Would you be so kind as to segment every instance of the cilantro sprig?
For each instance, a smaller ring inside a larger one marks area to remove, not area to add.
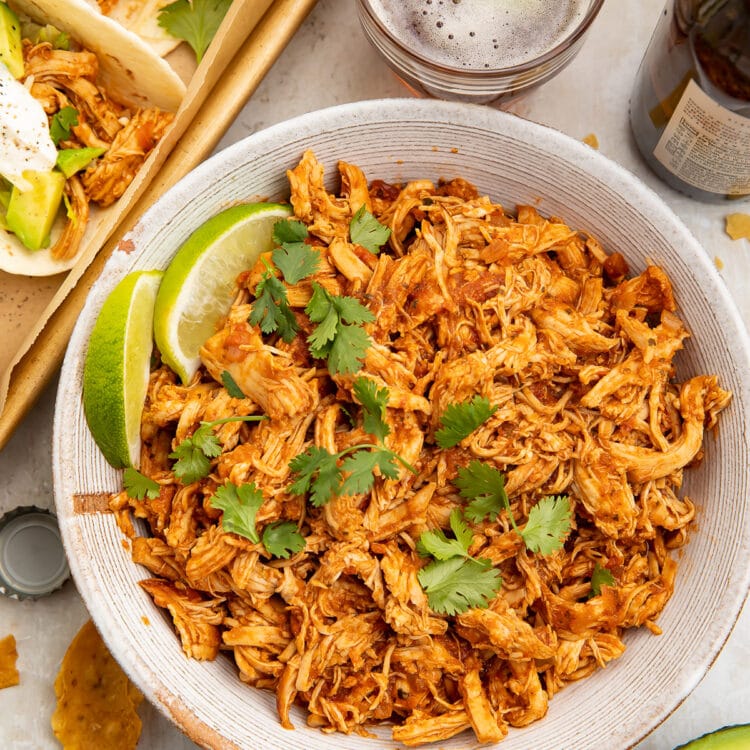
[[[452,403],[447,406],[440,419],[441,427],[435,434],[435,439],[440,448],[446,449],[453,447],[468,436],[494,414],[498,407],[490,404],[489,400],[476,394],[472,399],[461,403]]]
[[[350,237],[352,242],[361,246],[373,254],[378,254],[381,248],[389,239],[391,232],[390,228],[383,225],[369,212],[363,204],[354,215],[350,222]]]
[[[223,370],[221,373],[221,380],[230,397],[243,399],[247,397],[236,382],[234,378],[228,370]]]
[[[592,574],[591,581],[591,587],[589,597],[597,596],[601,595],[601,587],[605,585],[608,586],[615,586],[615,580],[613,575],[609,569],[603,566],[597,561],[595,564]]]
[[[274,223],[273,239],[276,246],[270,255],[274,266],[280,270],[284,280],[289,284],[295,284],[318,271],[321,260],[320,252],[303,241],[308,237],[307,227],[299,220],[281,219]],[[283,282],[277,278],[272,268],[264,257],[263,262],[266,268],[255,290],[256,298],[247,322],[259,327],[266,335],[277,331],[286,343],[291,343],[300,328],[289,305],[286,288]]]
[[[296,336],[299,326],[293,312],[289,306],[286,288],[283,282],[275,276],[271,267],[265,259],[262,260],[266,268],[255,290],[256,299],[252,306],[248,321],[252,325],[258,326],[263,333],[269,334],[277,331],[285,342],[290,343]]]
[[[126,467],[123,473],[123,486],[129,497],[140,500],[147,499],[155,499],[159,497],[160,491],[160,485],[154,480],[131,467]]]
[[[308,237],[308,231],[306,225],[298,220],[288,219],[275,222],[273,233],[273,239],[277,246],[272,252],[272,260],[274,264],[281,272],[286,282],[292,285],[317,272],[321,261],[320,251],[303,241]]]
[[[298,477],[288,489],[291,494],[300,495],[309,494],[311,503],[316,507],[323,506],[334,496],[364,493],[373,487],[376,467],[386,478],[394,479],[398,477],[397,461],[409,466],[404,460],[394,452],[382,445],[363,443],[332,454],[326,449],[319,446],[312,446],[291,460],[289,467]]]
[[[252,482],[239,485],[228,482],[218,488],[210,501],[211,506],[222,511],[221,523],[224,530],[231,533],[235,533],[254,543],[261,541],[267,552],[272,556],[285,558],[305,548],[305,540],[292,521],[278,521],[268,525],[264,529],[261,537],[256,526],[256,515],[264,501],[261,490]]]
[[[313,294],[305,310],[311,321],[318,325],[308,337],[312,357],[326,359],[330,374],[358,372],[371,341],[362,324],[375,321],[374,314],[354,297],[333,295],[318,283],[313,282]]]
[[[186,41],[195,52],[197,62],[199,63],[219,27],[231,4],[231,0],[177,0],[160,9],[157,18],[157,23],[174,37]]]
[[[569,498],[565,496],[545,496],[530,509],[526,525],[523,529],[519,528],[513,516],[505,487],[504,475],[495,468],[479,461],[472,461],[468,467],[460,468],[455,483],[461,496],[471,501],[465,509],[466,517],[475,522],[480,522],[486,517],[495,520],[502,509],[506,511],[513,529],[520,535],[529,551],[547,555],[562,547],[570,531],[572,514]]]
[[[310,446],[307,450],[293,458],[288,466],[297,477],[288,490],[293,494],[309,494],[311,503],[316,507],[324,506],[334,496],[364,493],[372,489],[376,468],[385,478],[394,479],[398,477],[398,462],[413,473],[417,471],[404,459],[382,443],[391,430],[384,418],[389,394],[387,387],[380,388],[370,379],[360,376],[353,382],[352,391],[362,407],[363,429],[375,437],[378,442],[357,444],[333,454],[321,446]]]
[[[486,608],[499,591],[502,584],[501,572],[492,567],[491,561],[485,558],[475,558],[468,555],[473,536],[458,508],[451,512],[449,522],[455,538],[450,538],[440,529],[424,532],[418,540],[417,549],[421,556],[430,556],[434,559],[418,572],[418,581],[427,595],[430,608],[436,612],[453,616],[470,608]]]
[[[79,112],[75,107],[69,106],[64,106],[51,118],[50,127],[50,138],[56,146],[62,141],[70,138],[71,132],[71,128],[79,124],[78,116]]]
[[[182,440],[176,448],[169,454],[169,458],[176,459],[173,469],[174,474],[183,484],[187,485],[207,476],[210,470],[211,459],[221,455],[222,447],[213,430],[215,426],[234,421],[259,421],[267,417],[260,415],[247,415],[245,416],[233,416],[211,421],[202,421],[191,437]]]

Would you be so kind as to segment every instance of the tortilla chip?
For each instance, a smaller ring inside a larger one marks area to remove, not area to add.
[[[599,148],[599,142],[597,136],[593,133],[589,133],[582,139],[584,143],[592,148],[597,149]]]
[[[733,213],[725,216],[725,230],[732,240],[744,239],[750,239],[750,215],[743,213]]]
[[[111,655],[92,622],[88,621],[73,639],[63,659],[55,684],[57,706],[51,720],[53,732],[65,750],[130,750],[136,747],[141,733],[141,722],[136,709],[144,697],[130,681]]]
[[[15,637],[11,634],[0,640],[0,689],[18,685],[20,682],[20,676],[16,666],[17,654]]]

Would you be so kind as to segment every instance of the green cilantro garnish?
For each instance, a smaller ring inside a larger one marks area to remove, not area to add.
[[[527,523],[521,534],[527,547],[530,551],[547,555],[562,547],[570,530],[571,522],[571,509],[569,500],[567,496],[546,496],[530,509]]]
[[[160,9],[157,19],[158,24],[174,37],[184,40],[191,46],[195,53],[197,62],[199,63],[220,25],[231,4],[231,0],[178,0]]]
[[[382,475],[390,479],[398,479],[398,469],[396,465],[396,460],[400,460],[394,453],[385,447],[365,444],[357,447],[343,462],[341,466],[342,471],[348,475],[339,489],[337,494],[346,495],[352,495],[367,492],[371,489],[374,482],[374,469],[377,467]],[[338,457],[343,457],[345,452],[341,452]]]
[[[464,511],[467,518],[472,521],[478,523],[488,516],[494,522],[502,508],[506,510],[514,528],[515,522],[511,513],[508,499],[504,485],[504,477],[501,472],[485,463],[474,460],[466,468],[462,467],[458,469],[458,475],[454,483],[459,490],[462,497],[471,500]]]
[[[299,477],[289,488],[291,494],[310,494],[310,501],[316,508],[324,505],[334,496],[363,493],[370,490],[374,482],[374,471],[377,467],[383,476],[392,479],[398,478],[397,460],[414,473],[414,469],[398,455],[384,446],[371,444],[359,444],[334,454],[319,446],[312,446],[291,460],[288,467]]]
[[[286,282],[292,285],[313,274],[318,270],[321,260],[320,251],[307,244],[303,241],[308,235],[307,227],[303,222],[296,220],[282,220],[275,222],[273,233],[274,242],[279,246],[272,251],[272,260],[275,266],[281,271]]]
[[[469,435],[494,414],[498,407],[490,404],[489,400],[476,394],[471,400],[460,403],[449,404],[441,416],[441,428],[435,432],[435,439],[440,448],[444,449],[453,447]]]
[[[388,388],[377,389],[374,383],[363,377],[358,377],[354,383],[353,390],[363,407],[363,427],[378,438],[379,444],[364,443],[352,446],[337,453],[331,453],[320,446],[312,446],[292,459],[289,464],[290,469],[298,478],[290,485],[289,492],[296,495],[310,494],[310,501],[316,508],[324,505],[334,496],[368,492],[374,483],[375,469],[388,479],[398,478],[397,462],[402,464],[406,469],[416,474],[416,470],[399,455],[385,446],[382,441],[389,432],[388,426],[382,419],[388,396]]]
[[[572,515],[568,496],[546,496],[530,509],[527,522],[523,530],[519,529],[512,514],[508,497],[504,485],[504,475],[495,468],[478,461],[472,461],[467,468],[459,468],[457,477],[454,482],[462,497],[471,500],[465,510],[466,517],[479,524],[486,516],[495,521],[501,509],[506,509],[512,527],[523,539],[528,550],[546,555],[562,547],[570,529]]]
[[[305,539],[299,532],[296,524],[290,521],[277,521],[265,527],[262,536],[262,541],[265,548],[272,556],[286,559],[292,554],[299,552],[305,548]]]
[[[264,500],[261,492],[253,482],[237,486],[231,482],[227,483],[217,488],[216,492],[210,500],[211,506],[223,511],[221,523],[225,531],[238,534],[254,543],[259,542],[259,536],[255,526],[255,517]]]
[[[124,469],[123,476],[123,485],[129,497],[141,500],[146,498],[151,499],[155,499],[159,497],[160,491],[160,485],[155,481],[133,468],[129,467]]]
[[[221,455],[222,448],[217,437],[213,432],[213,427],[222,424],[233,421],[257,421],[267,418],[263,416],[249,415],[247,416],[234,416],[212,421],[202,421],[200,427],[196,429],[192,436],[181,441],[174,451],[169,454],[169,458],[177,459],[173,467],[174,474],[183,484],[187,485],[207,476],[210,470],[210,459]]]
[[[261,541],[255,522],[257,513],[264,501],[262,493],[253,482],[238,485],[228,482],[218,488],[210,501],[211,506],[223,511],[221,523],[225,531],[238,534],[254,543]],[[298,530],[296,524],[288,521],[277,521],[265,527],[262,536],[262,543],[269,554],[276,557],[288,558],[292,554],[305,548],[305,540]]]
[[[60,141],[70,139],[71,127],[79,125],[78,115],[79,114],[77,109],[71,106],[64,106],[52,118],[50,124],[50,137],[54,144],[58,145]]]
[[[231,374],[228,370],[223,370],[221,374],[221,379],[225,388],[231,397],[241,399],[246,398],[245,394],[238,385]]]
[[[333,374],[342,373],[352,373],[359,370],[371,341],[361,324],[374,321],[374,314],[353,297],[332,295],[321,285],[313,282],[313,294],[305,310],[311,321],[318,325],[308,338],[312,357],[327,359],[329,372]]]
[[[610,586],[615,586],[615,580],[613,575],[610,570],[603,566],[597,561],[595,564],[591,579],[591,589],[589,597],[601,595],[601,588],[603,585]]]
[[[289,493],[299,495],[310,493],[310,500],[316,508],[326,504],[332,496],[337,495],[344,477],[338,464],[338,454],[332,454],[324,448],[317,446],[310,446],[307,450],[293,458],[289,464],[289,469],[299,477],[289,488]]]
[[[351,219],[350,226],[350,237],[352,242],[361,246],[373,254],[378,254],[381,248],[389,239],[391,232],[390,228],[383,225],[369,212],[363,204]]]
[[[288,343],[293,340],[299,328],[294,314],[288,304],[286,288],[283,282],[274,275],[266,262],[266,270],[263,275],[255,290],[256,299],[248,319],[249,324],[259,326],[261,331],[266,334],[278,331],[284,341]]]
[[[352,391],[363,408],[363,427],[366,432],[376,437],[381,443],[390,432],[390,428],[385,421],[385,411],[388,400],[388,389],[385,387],[378,389],[376,383],[367,377],[357,377],[354,382]]]
[[[428,598],[429,605],[435,612],[451,615],[465,611],[470,608],[486,608],[499,590],[502,583],[500,572],[493,568],[490,559],[469,557],[472,535],[459,510],[455,508],[450,517],[450,526],[456,538],[450,540],[442,530],[424,532],[420,537],[417,548],[422,556],[431,555],[434,559],[418,572],[418,579]]]

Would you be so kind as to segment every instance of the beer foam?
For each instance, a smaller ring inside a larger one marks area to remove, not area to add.
[[[589,0],[448,0],[370,0],[371,9],[398,42],[418,55],[440,65],[471,70],[485,70],[505,68],[533,60],[550,50],[573,33],[580,24],[591,4]]]

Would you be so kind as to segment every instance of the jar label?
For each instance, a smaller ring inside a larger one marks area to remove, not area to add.
[[[750,119],[737,114],[715,102],[691,79],[653,152],[654,156],[671,172],[685,182],[704,191],[727,195],[745,195],[750,193]]]

